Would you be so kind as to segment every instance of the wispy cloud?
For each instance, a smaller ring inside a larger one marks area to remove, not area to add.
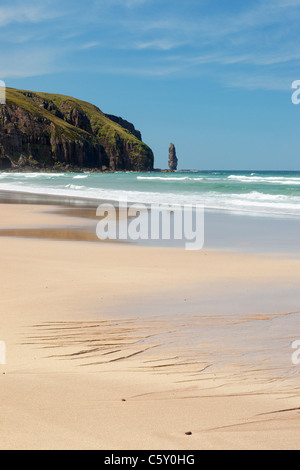
[[[122,0],[118,3],[123,3],[127,8],[131,8],[138,7],[143,5],[150,0]]]
[[[36,2],[31,2],[21,3],[19,2],[13,3],[7,6],[0,6],[0,27],[6,26],[13,23],[37,23],[49,19],[57,18],[61,14],[56,10],[48,8],[48,1],[42,3],[34,1]]]
[[[149,2],[150,1],[156,1],[154,0],[94,0],[93,4],[99,7],[111,7],[109,8],[116,6],[123,7],[129,9],[131,9],[142,6]]]
[[[161,65],[145,66],[144,65],[139,67],[134,65],[132,66],[103,66],[99,69],[101,73],[118,75],[122,75],[139,77],[150,78],[154,78],[171,77],[181,71],[180,67],[174,66],[165,66]]]
[[[234,75],[230,74],[227,76],[223,77],[224,83],[226,87],[231,88],[239,88],[249,90],[256,90],[279,91],[284,91],[290,93],[291,85],[293,77],[289,76],[289,77],[272,76],[268,74],[264,75],[253,75],[253,76],[244,74]]]
[[[244,81],[233,78],[242,75],[254,77],[246,83],[254,87],[265,82],[265,77],[275,75],[282,77],[288,76],[298,65],[300,54],[298,47],[300,12],[300,0],[253,0],[231,8],[225,3],[211,0],[211,4],[218,3],[218,8],[206,8],[210,2],[189,0],[184,4],[178,0],[88,0],[83,4],[78,1],[40,0],[29,0],[25,3],[20,0],[15,0],[0,7],[0,41],[7,44],[1,53],[0,69],[2,77],[13,76],[24,76],[77,66],[82,69],[82,58],[86,68],[97,73],[100,60],[102,73],[134,75],[139,77],[196,76],[226,76],[236,87]],[[277,81],[279,89],[283,86],[284,78]],[[15,48],[18,43],[20,47],[18,54]],[[23,53],[28,65],[22,58]],[[15,58],[15,65],[10,57]],[[30,51],[35,51],[31,56]]]
[[[186,45],[187,43],[186,41],[182,41],[182,42],[174,40],[167,38],[163,38],[165,39],[154,39],[149,41],[141,42],[137,42],[134,47],[139,50],[145,50],[147,49],[163,51],[169,51]]]
[[[38,47],[27,47],[12,51],[2,51],[0,65],[0,77],[4,79],[11,78],[21,78],[39,76],[59,72],[63,70],[62,66],[59,65],[57,60],[58,56],[57,50],[52,48]]]
[[[99,46],[101,43],[97,41],[93,41],[95,42],[91,42],[83,44],[78,48],[81,50],[87,50],[92,49]]]

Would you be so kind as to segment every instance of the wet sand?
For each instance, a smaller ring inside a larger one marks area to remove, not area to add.
[[[300,261],[287,256],[236,253],[208,250],[190,252],[177,248],[133,246],[127,243],[103,243],[93,239],[95,223],[92,212],[69,208],[67,215],[61,206],[27,204],[0,204],[1,314],[0,340],[5,341],[7,353],[6,364],[0,366],[0,449],[13,449],[297,449],[299,430],[299,366],[291,364],[292,342],[300,338],[300,304],[299,299]]]

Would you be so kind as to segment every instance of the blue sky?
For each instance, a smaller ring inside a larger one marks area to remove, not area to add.
[[[132,122],[142,133],[144,141],[154,150],[156,168],[166,168],[170,141],[176,145],[180,168],[215,169],[300,169],[300,106],[291,104],[292,82],[300,78],[300,40],[299,36],[300,0],[225,0],[85,0],[44,0],[10,1],[2,0],[0,7],[0,42],[1,46],[0,77],[8,86],[25,89],[66,94],[94,103],[107,113],[119,115]]]

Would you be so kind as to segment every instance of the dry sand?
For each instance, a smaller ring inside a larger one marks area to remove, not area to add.
[[[152,449],[297,449],[300,424],[299,366],[292,366],[290,343],[300,337],[297,289],[300,279],[300,261],[291,258],[223,253],[208,251],[190,252],[174,248],[158,248],[73,240],[57,240],[61,230],[51,240],[39,238],[51,228],[70,231],[61,238],[70,238],[75,225],[82,228],[87,220],[58,216],[45,206],[1,204],[0,230],[45,228],[44,233],[30,232],[37,238],[15,237],[5,232],[0,241],[1,277],[0,313],[1,317],[0,339],[6,343],[7,363],[0,366],[0,449]],[[270,300],[266,304],[265,292]]]

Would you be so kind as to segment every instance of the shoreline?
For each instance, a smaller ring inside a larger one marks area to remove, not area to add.
[[[97,195],[92,197],[86,195],[77,188],[72,193],[62,188],[56,188],[54,192],[45,191],[44,185],[43,188],[31,187],[21,190],[17,187],[12,187],[9,189],[0,189],[0,195],[7,200],[12,199],[18,201],[26,200],[39,203],[42,199],[45,202],[54,202],[60,204],[81,204],[96,207],[103,202],[117,204],[123,200],[117,195],[119,191],[112,190],[115,194],[109,198]],[[218,214],[243,216],[258,218],[293,220],[300,220],[299,213],[284,211],[270,211],[267,206],[261,211],[258,204],[257,209],[246,209],[245,205],[242,210],[239,206],[234,207],[210,204],[206,204],[202,202],[192,203],[184,201],[177,203],[173,201],[165,202],[150,202],[143,200],[137,200],[136,194],[124,199],[129,204],[140,204],[144,206],[149,207],[153,204],[188,206],[204,205],[207,211]],[[63,176],[70,174],[82,178],[79,173],[85,173],[84,179],[95,174],[95,173],[83,170],[79,172],[65,172],[57,171],[49,172],[45,171],[37,172],[11,172],[13,174],[38,176],[39,173],[48,176],[54,175]],[[168,170],[156,170],[143,172],[129,171],[124,170],[109,172],[114,175],[123,174],[145,174],[156,173],[157,171],[178,174],[185,172],[192,173],[199,173],[199,170],[181,170],[172,172]],[[230,174],[247,173],[251,176],[257,174],[264,174],[265,172],[260,170],[253,173],[254,170],[241,171],[237,170],[228,170],[212,172],[204,169],[201,173],[214,173],[218,174],[225,173]],[[282,175],[285,172],[275,171],[269,171],[270,174],[278,174]],[[288,174],[294,173],[300,175],[300,171],[287,171]],[[176,181],[176,176],[169,179]],[[141,179],[146,179],[149,177],[141,177]],[[149,179],[157,179],[155,177]],[[137,192],[133,189],[133,193]],[[5,174],[8,172],[1,172]],[[159,177],[158,179],[164,179]]]
[[[300,321],[299,302],[300,260],[284,257],[278,258],[269,254],[233,253],[205,249],[200,252],[188,252],[183,249],[110,243],[94,243],[42,238],[16,238],[9,236],[0,238],[1,274],[1,338],[7,345],[7,365],[0,365],[1,435],[0,448],[5,449],[174,449],[290,449],[298,447],[297,438],[299,427],[297,418],[299,371],[291,362],[291,342],[297,338],[297,326]],[[72,217],[50,211],[48,205],[21,204],[0,204],[0,228],[37,229],[61,226],[65,228],[86,227],[90,217]]]
[[[225,252],[237,253],[268,254],[272,256],[286,256],[294,258],[300,258],[300,246],[299,242],[300,232],[300,218],[295,216],[270,214],[272,215],[253,214],[249,212],[244,213],[236,211],[204,208],[204,249]],[[0,204],[23,204],[41,206],[48,206],[50,211],[60,215],[77,219],[80,230],[75,230],[75,235],[65,233],[59,238],[63,240],[72,239],[99,242],[96,233],[96,226],[100,219],[95,213],[100,204],[111,204],[116,208],[118,217],[118,211],[122,209],[118,201],[110,199],[93,199],[71,196],[65,197],[54,195],[0,190]],[[175,240],[160,240],[136,240],[133,244],[131,241],[107,240],[106,243],[130,243],[135,245],[179,248],[183,249],[183,242]],[[43,238],[46,234],[40,234],[36,228],[35,234],[31,229],[31,236],[29,231],[22,232],[24,236]],[[84,231],[81,219],[89,219],[94,223],[89,223]],[[17,232],[7,231],[7,235],[18,236]],[[141,205],[151,210],[151,204],[143,204]],[[48,227],[50,233],[54,227]],[[133,202],[127,201],[129,206]]]

